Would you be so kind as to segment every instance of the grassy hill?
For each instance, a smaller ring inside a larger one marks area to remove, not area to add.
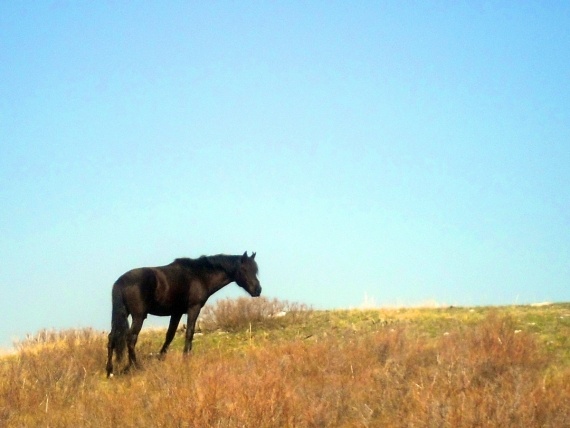
[[[570,425],[570,304],[557,304],[539,307],[529,306],[419,309],[316,311],[284,302],[244,298],[205,308],[191,357],[182,357],[183,333],[178,334],[165,361],[152,356],[161,346],[165,331],[143,330],[137,348],[144,369],[105,379],[106,334],[90,330],[41,332],[19,344],[17,354],[0,358],[0,426],[15,427],[115,426],[215,427],[379,427],[442,426],[459,427],[561,427]]]

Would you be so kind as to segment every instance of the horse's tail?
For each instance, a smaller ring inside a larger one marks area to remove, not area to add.
[[[115,350],[118,361],[122,360],[127,343],[127,335],[129,327],[128,320],[128,312],[123,299],[122,292],[122,285],[119,279],[114,285],[112,291],[112,327],[109,336],[109,348]]]

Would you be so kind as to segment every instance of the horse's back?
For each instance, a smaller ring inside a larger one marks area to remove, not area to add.
[[[183,272],[174,264],[164,266],[135,268],[129,271],[120,276],[115,283],[114,288],[118,288],[127,302],[128,306],[135,306],[131,309],[138,311],[143,311],[155,315],[169,315],[173,312],[186,311],[187,289]]]
[[[125,288],[131,286],[138,286],[147,284],[151,280],[152,280],[154,275],[151,268],[147,267],[143,267],[141,268],[136,268],[128,271],[121,275],[115,282],[114,286]]]

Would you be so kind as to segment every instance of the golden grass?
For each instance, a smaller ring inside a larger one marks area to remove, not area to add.
[[[231,333],[211,330],[196,338],[193,355],[185,358],[175,349],[162,361],[149,357],[143,358],[143,369],[107,380],[104,373],[106,335],[91,331],[63,332],[21,344],[16,355],[0,358],[0,426],[15,427],[91,427],[211,427],[409,427],[413,426],[430,427],[555,427],[570,426],[570,364],[564,350],[570,329],[569,304],[549,308],[449,309],[381,311],[307,311],[306,316],[271,318],[271,324],[258,323]],[[157,351],[156,343],[163,338],[155,332],[141,334],[139,350],[141,356]],[[183,338],[175,339],[174,348],[180,348]]]

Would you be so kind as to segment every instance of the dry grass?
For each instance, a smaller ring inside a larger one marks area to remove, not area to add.
[[[326,312],[309,312],[305,318],[281,316],[278,323],[264,324],[260,319],[250,333],[248,319],[231,333],[207,332],[199,338],[193,355],[185,359],[179,352],[172,352],[165,361],[145,358],[143,370],[106,380],[104,370],[106,340],[103,334],[90,331],[66,332],[21,344],[17,354],[0,360],[0,426],[15,427],[119,426],[212,427],[415,427],[555,427],[570,426],[570,364],[556,348],[557,341],[564,343],[569,325],[566,319],[544,319],[547,338],[529,328],[526,319],[502,311],[467,312],[437,311],[417,313],[415,317],[406,311]],[[156,338],[142,335],[141,355],[150,349]]]

